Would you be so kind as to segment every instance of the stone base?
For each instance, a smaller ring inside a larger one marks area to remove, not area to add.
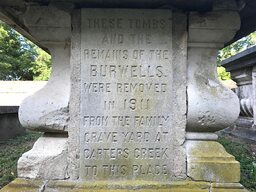
[[[115,182],[109,181],[95,182],[91,182],[59,181],[48,181],[36,180],[16,179],[1,190],[1,192],[50,192],[76,192],[95,191],[93,192],[113,191],[117,192],[122,191],[126,191],[153,192],[151,191],[165,192],[169,191],[174,192],[227,192],[249,192],[241,184],[237,183],[215,183],[205,182],[183,181],[177,181],[169,183],[163,183],[147,181],[125,181]]]
[[[227,153],[222,145],[215,141],[207,141],[191,140],[186,141],[187,161],[187,174],[192,180],[197,181],[206,181],[220,183],[238,183],[240,180],[240,166],[239,162],[235,160],[234,156]]]
[[[56,134],[52,133],[53,134],[46,134],[38,139],[31,150],[23,154],[18,161],[17,172],[18,170],[18,177],[22,178],[37,179],[46,179],[44,180],[52,179],[56,179],[61,180],[66,179],[67,171],[67,135],[60,134]]]

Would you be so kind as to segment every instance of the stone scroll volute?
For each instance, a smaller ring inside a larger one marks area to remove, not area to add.
[[[188,58],[188,86],[187,90],[188,96],[188,109],[187,128],[187,132],[214,132],[223,129],[233,123],[237,118],[239,114],[239,102],[237,97],[233,92],[222,85],[218,79],[216,68],[216,62],[218,51],[228,41],[233,37],[240,26],[240,21],[238,13],[235,11],[223,11],[217,10],[206,14],[191,13],[189,17],[189,35]]]
[[[69,14],[55,7],[49,7],[31,6],[22,17],[25,24],[28,28],[31,35],[38,40],[41,45],[48,49],[52,57],[52,71],[51,76],[46,86],[34,94],[25,99],[21,105],[19,111],[19,118],[22,125],[27,128],[38,131],[47,132],[67,132],[67,126],[69,119],[68,107],[70,91],[70,35],[71,31],[70,27],[71,23],[71,19]]]

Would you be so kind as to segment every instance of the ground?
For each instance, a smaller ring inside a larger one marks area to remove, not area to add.
[[[41,134],[40,133],[32,132],[28,132],[24,134],[16,137],[7,141],[0,141],[0,189],[5,185],[16,178],[17,177],[17,173],[16,169],[17,165],[17,161],[22,154],[27,151],[31,149],[34,143]]]
[[[240,183],[242,184],[248,189],[252,192],[256,192],[256,143],[246,143],[240,140],[230,136],[224,136],[226,137],[221,137],[219,138],[219,142],[224,146],[227,152],[235,156],[236,160],[240,162],[241,170],[241,179]]]
[[[17,165],[17,161],[22,154],[32,148],[34,143],[41,134],[33,132],[28,132],[24,134],[17,137],[4,142],[0,142],[0,189],[11,181],[17,177],[17,173],[16,169]],[[227,151],[231,154],[235,156],[237,160],[241,163],[241,183],[248,189],[252,192],[256,192],[256,144],[247,144],[238,140],[234,138],[221,137],[219,140],[220,143],[223,144]]]

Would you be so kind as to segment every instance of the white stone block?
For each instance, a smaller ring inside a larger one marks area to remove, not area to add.
[[[66,137],[53,136],[49,136],[45,135],[47,136],[40,137],[36,142],[31,150],[23,154],[18,161],[18,177],[24,178],[37,179],[65,179],[67,176],[67,150],[68,146]]]

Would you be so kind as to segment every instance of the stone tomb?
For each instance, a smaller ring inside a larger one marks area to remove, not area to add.
[[[218,50],[234,37],[240,26],[239,9],[235,1],[211,1],[209,9],[203,14],[199,3],[190,4],[184,1],[174,1],[188,6],[175,6],[169,9],[160,9],[150,1],[144,4],[157,9],[122,9],[131,7],[122,2],[111,1],[116,9],[86,8],[86,2],[70,0],[69,3],[58,2],[47,5],[34,4],[23,14],[19,14],[19,21],[23,21],[30,34],[51,52],[53,60],[53,71],[51,79],[43,89],[24,100],[20,107],[19,115],[22,125],[27,128],[45,133],[35,144],[31,150],[22,155],[18,162],[18,179],[5,187],[2,191],[57,191],[127,191],[131,190],[148,191],[154,190],[180,192],[197,191],[195,192],[247,191],[240,184],[240,164],[216,141],[217,137],[214,132],[223,129],[235,121],[239,113],[238,99],[234,93],[221,85],[216,74],[216,58]],[[138,7],[137,2],[129,2],[132,7]],[[101,3],[92,7],[107,7]]]
[[[181,101],[177,97],[185,98],[185,84],[175,84],[175,81],[182,81],[185,75],[185,62],[179,62],[178,66],[174,57],[181,54],[179,48],[175,47],[174,43],[184,46],[179,34],[173,28],[175,15],[169,10],[147,10],[81,9],[81,94],[80,159],[80,175],[84,180],[121,179],[138,179],[167,181],[185,178],[185,150],[182,144],[185,138],[185,124],[179,121],[185,119],[185,100]],[[186,21],[181,24],[185,27]]]

